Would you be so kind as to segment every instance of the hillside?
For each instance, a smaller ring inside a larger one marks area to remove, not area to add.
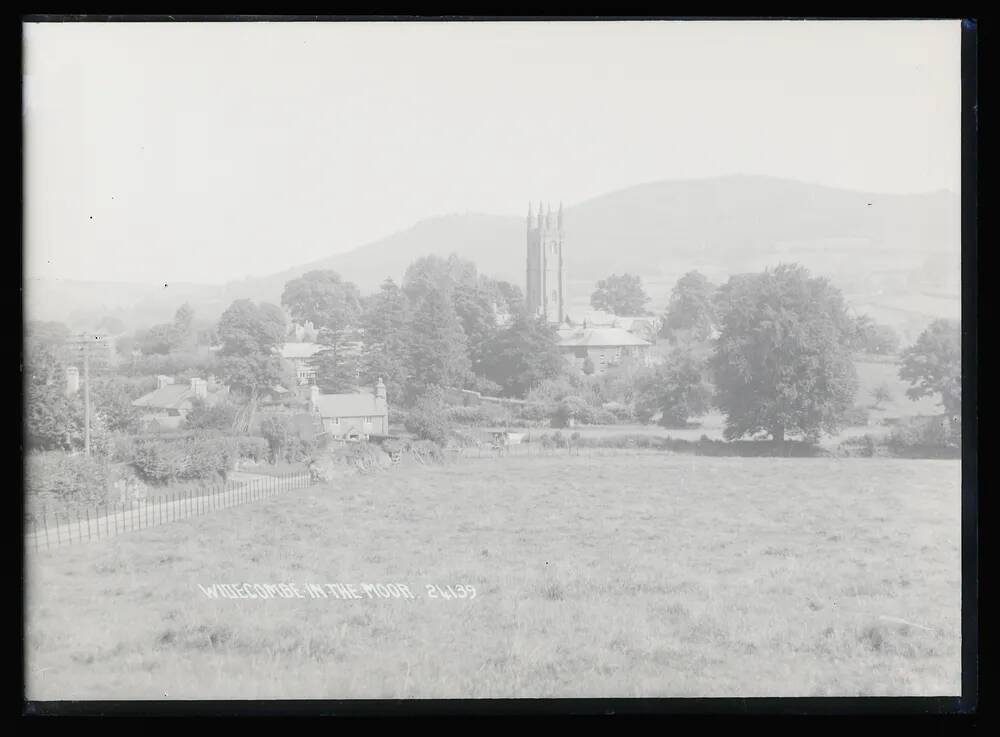
[[[756,270],[783,261],[796,261],[829,278],[860,303],[868,306],[903,324],[957,311],[960,241],[958,195],[945,191],[912,195],[869,194],[768,177],[734,176],[709,179],[653,182],[613,192],[566,208],[566,247],[572,303],[585,305],[595,281],[615,271],[641,273],[657,308],[663,305],[675,279],[694,268],[721,282],[730,274]],[[392,236],[316,262],[294,266],[278,274],[219,285],[140,285],[32,280],[26,285],[29,316],[79,322],[113,313],[133,325],[166,319],[181,301],[189,301],[203,318],[216,317],[232,299],[241,297],[277,301],[285,282],[311,269],[333,268],[368,292],[389,276],[399,281],[409,262],[422,255],[455,253],[476,263],[481,271],[522,284],[524,279],[524,220],[520,217],[480,214],[456,214],[430,218]]]

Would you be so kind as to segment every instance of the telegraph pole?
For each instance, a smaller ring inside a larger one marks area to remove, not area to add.
[[[71,339],[71,343],[77,346],[82,354],[83,368],[84,428],[84,453],[89,457],[91,453],[91,425],[93,412],[92,408],[90,386],[90,365],[91,353],[95,340],[99,340],[99,336],[83,333]]]
[[[84,451],[86,456],[90,457],[91,421],[90,384],[89,377],[89,344],[85,343],[83,347],[84,383],[84,403],[85,407],[84,422]]]

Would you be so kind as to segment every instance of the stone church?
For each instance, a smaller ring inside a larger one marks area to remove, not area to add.
[[[567,307],[566,276],[566,264],[563,251],[563,215],[561,203],[555,215],[549,207],[544,208],[540,201],[536,217],[530,203],[527,218],[527,235],[526,304],[530,314],[545,317],[548,322],[561,325],[565,320]]]
[[[560,351],[571,365],[579,371],[600,374],[628,357],[649,365],[653,359],[650,350],[652,342],[634,333],[630,328],[648,320],[644,317],[621,317],[609,314],[587,313],[582,322],[574,324],[568,316],[567,265],[564,248],[564,221],[562,204],[555,212],[539,203],[537,215],[529,203],[527,219],[526,303],[529,313],[543,318],[558,329]]]

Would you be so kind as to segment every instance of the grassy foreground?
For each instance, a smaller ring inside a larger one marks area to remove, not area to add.
[[[26,615],[26,694],[29,699],[381,698],[666,696],[957,695],[960,690],[960,466],[956,460],[711,458],[649,454],[608,457],[513,458],[393,471],[354,479],[339,488],[319,487],[77,548],[28,555]],[[416,596],[412,599],[208,599],[198,585],[268,583],[402,583]],[[428,598],[426,584],[476,586],[475,599]]]

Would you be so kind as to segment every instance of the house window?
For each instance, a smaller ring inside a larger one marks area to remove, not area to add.
[[[580,358],[586,359],[588,353],[586,347],[578,347],[574,349],[575,357]]]
[[[364,423],[365,425],[369,425],[373,424],[373,422],[374,418],[369,416],[368,416],[364,418]]]
[[[331,419],[331,424],[335,426],[339,426],[340,424],[340,417],[336,417]]]

